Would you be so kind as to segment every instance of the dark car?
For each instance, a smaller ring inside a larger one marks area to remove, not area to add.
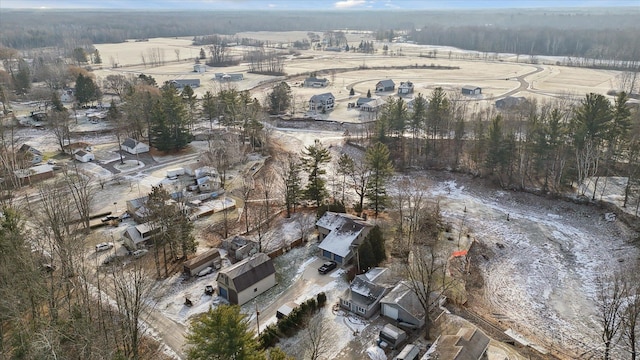
[[[211,295],[209,296],[213,295],[214,291],[214,289],[212,285],[206,285],[204,291],[206,295]]]
[[[326,274],[337,267],[337,263],[334,261],[328,261],[330,262],[325,262],[319,269],[318,267],[318,272],[321,274]]]

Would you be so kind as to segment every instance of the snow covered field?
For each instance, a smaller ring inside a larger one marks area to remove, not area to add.
[[[558,350],[570,357],[590,349],[598,342],[600,325],[595,318],[595,280],[597,276],[609,273],[622,267],[630,267],[640,256],[638,248],[629,243],[633,235],[622,223],[606,221],[604,212],[594,207],[547,199],[523,193],[486,190],[468,180],[461,184],[454,180],[436,183],[433,194],[440,197],[444,217],[456,225],[467,207],[466,223],[480,246],[483,256],[476,265],[481,270],[485,285],[480,297],[469,302],[471,307],[528,337],[534,343]]]

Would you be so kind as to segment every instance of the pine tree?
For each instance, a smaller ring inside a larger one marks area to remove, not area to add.
[[[180,150],[187,146],[190,141],[191,136],[187,129],[187,116],[184,103],[174,86],[167,85],[162,88],[161,100],[153,107],[151,123],[152,142],[155,147],[162,151],[167,151]]]
[[[285,202],[287,213],[287,218],[291,217],[291,213],[295,211],[296,204],[297,204],[301,197],[302,188],[300,175],[301,165],[293,156],[289,155],[283,167],[283,177],[285,189]]]
[[[202,48],[201,47],[199,54],[199,59],[206,59],[206,54],[204,49]]]
[[[369,98],[371,98],[372,94],[371,96],[371,92],[369,88],[367,91],[366,97]]]
[[[102,64],[102,60],[99,51],[96,49],[94,53],[94,61],[92,61],[96,64]]]
[[[366,196],[369,201],[374,207],[375,215],[377,216],[382,207],[386,204],[387,199],[386,188],[386,184],[393,171],[393,167],[389,157],[390,153],[386,145],[379,142],[368,149],[365,156],[365,160],[370,171],[369,180],[367,184],[367,191]]]
[[[304,191],[305,197],[316,202],[316,206],[320,206],[328,194],[326,187],[326,181],[322,176],[326,174],[326,171],[323,166],[331,161],[331,155],[328,149],[323,146],[319,140],[315,140],[314,144],[306,147],[302,154],[301,160],[303,169],[308,173],[308,181],[307,186]]]
[[[269,95],[269,101],[270,105],[269,109],[269,113],[273,115],[279,114],[288,110],[290,106],[291,100],[291,90],[289,86],[286,82],[282,82],[275,86],[272,91]]]
[[[221,305],[210,308],[209,311],[194,318],[190,324],[187,342],[190,346],[187,351],[187,359],[192,360],[258,360],[263,359],[263,355],[259,348],[258,342],[249,328],[249,324],[246,316],[240,312],[240,307],[236,305]]]
[[[351,87],[349,94],[350,96],[354,96],[355,95],[355,91],[353,87]]]
[[[15,75],[13,79],[14,86],[16,94],[23,95],[27,93],[31,87],[31,74],[29,66],[26,61],[21,59],[18,66],[18,71]]]

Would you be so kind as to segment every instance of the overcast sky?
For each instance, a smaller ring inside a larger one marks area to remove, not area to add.
[[[373,9],[371,10],[392,9],[406,10],[411,9],[455,9],[538,8],[594,7],[614,7],[627,6],[640,7],[640,0],[0,0],[0,8],[20,8],[85,9],[89,8],[106,9],[174,9],[249,10],[271,9],[290,10]]]

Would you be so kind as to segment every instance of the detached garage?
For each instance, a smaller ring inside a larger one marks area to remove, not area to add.
[[[217,278],[218,290],[219,295],[232,304],[242,305],[276,285],[275,270],[272,259],[267,255],[263,253],[257,253],[251,257],[243,260],[229,267],[219,271]]]
[[[93,153],[85,151],[86,150],[78,150],[74,155],[75,159],[81,162],[86,163],[90,161],[95,160],[95,156]]]

